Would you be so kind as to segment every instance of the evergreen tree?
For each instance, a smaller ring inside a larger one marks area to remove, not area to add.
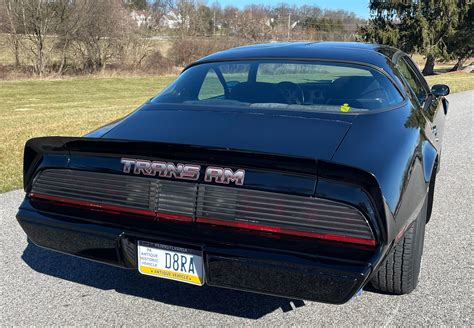
[[[448,40],[447,44],[448,50],[454,60],[455,59],[457,61],[455,65],[452,70],[453,71],[461,70],[466,60],[473,55],[474,43],[474,7],[472,3],[468,4],[466,3],[465,7],[462,7],[461,14],[458,26],[453,36]]]
[[[458,26],[461,12],[468,4],[468,0],[420,0],[414,1],[402,0],[396,1],[370,0],[369,5],[371,12],[371,18],[366,26],[362,27],[360,32],[367,41],[395,46],[409,53],[417,52],[427,57],[423,71],[424,76],[434,74],[435,59],[449,59],[448,49],[446,44],[455,33]]]

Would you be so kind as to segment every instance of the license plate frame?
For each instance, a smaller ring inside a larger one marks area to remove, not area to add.
[[[203,251],[196,249],[166,244],[143,241],[138,240],[137,243],[137,248],[138,270],[141,274],[200,286],[204,285],[205,279]]]

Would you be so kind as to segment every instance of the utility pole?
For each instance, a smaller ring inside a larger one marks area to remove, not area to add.
[[[290,40],[291,24],[291,13],[289,13],[288,16],[288,40]]]
[[[216,34],[216,11],[214,7],[213,16],[213,35],[215,38]]]

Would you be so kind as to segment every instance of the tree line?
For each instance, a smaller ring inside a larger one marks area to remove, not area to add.
[[[358,24],[365,22],[352,13],[342,10],[324,10],[316,6],[293,6],[286,4],[274,6],[251,5],[241,9],[231,6],[222,7],[216,2],[209,6],[200,0],[158,0],[151,2],[143,0],[0,0],[0,28],[9,51],[13,54],[16,69],[26,70],[36,75],[74,73],[93,73],[110,68],[151,70],[151,68],[168,70],[172,67],[185,65],[199,57],[215,51],[238,45],[273,40],[355,40]],[[161,37],[171,40],[171,48],[167,59],[153,41]],[[137,21],[138,16],[144,19],[144,25]]]
[[[121,60],[123,56],[133,56],[133,49],[140,49],[140,40],[139,35],[128,17],[126,10],[120,1],[56,0],[0,0],[1,30],[7,38],[7,44],[14,55],[16,67],[27,66],[38,76],[53,72],[61,75],[68,66],[86,72],[93,72],[105,69],[107,64],[113,59]]]
[[[426,56],[424,74],[432,74],[436,60],[456,59],[456,68],[460,68],[472,54],[473,44],[473,10],[471,0],[390,0],[371,0],[368,5],[372,15],[368,21],[360,18],[353,13],[343,10],[326,10],[310,5],[295,6],[283,3],[276,6],[251,5],[242,9],[232,6],[223,7],[217,2],[208,5],[202,0],[83,0],[0,0],[0,36],[14,59],[13,69],[40,76],[51,74],[79,74],[100,72],[107,69],[143,71],[158,74],[170,72],[212,52],[240,45],[260,42],[294,40],[330,40],[353,41],[361,40],[396,46],[409,53],[417,52]],[[155,40],[167,40],[171,45],[165,54]]]
[[[264,39],[281,40],[294,39],[302,37],[307,33],[314,38],[314,33],[321,32],[317,37],[324,38],[323,33],[336,33],[349,35],[356,32],[357,26],[364,21],[351,12],[343,10],[324,10],[316,6],[305,5],[299,6],[282,3],[276,6],[250,5],[242,9],[232,6],[222,7],[217,1],[208,6],[200,0],[157,0],[150,6],[154,19],[152,25],[159,30],[166,30],[166,26],[160,25],[160,17],[171,12],[179,17],[176,31],[184,36],[192,36],[201,35],[213,36],[217,35],[234,36],[246,39],[260,40]],[[143,0],[128,1],[133,7],[133,3],[143,3]],[[329,38],[343,38],[344,36],[329,35]]]

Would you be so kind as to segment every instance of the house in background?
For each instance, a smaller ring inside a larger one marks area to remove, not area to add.
[[[150,13],[144,10],[132,10],[129,15],[132,19],[137,23],[138,27],[149,27],[152,23],[152,17]]]
[[[159,23],[160,26],[165,28],[174,29],[178,28],[183,21],[181,15],[177,14],[173,11],[169,11],[169,12],[161,17]]]

